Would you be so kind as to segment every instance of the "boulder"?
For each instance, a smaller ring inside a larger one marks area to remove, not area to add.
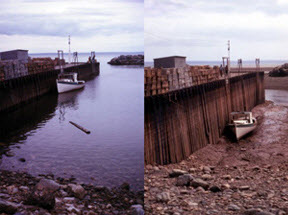
[[[46,179],[41,179],[36,185],[36,189],[40,191],[50,192],[54,192],[60,189],[61,187],[61,185],[56,182],[52,180]]]
[[[176,185],[179,186],[188,186],[190,185],[190,181],[194,179],[193,178],[190,174],[185,174],[183,175],[182,175],[177,178]]]
[[[114,58],[109,61],[108,64],[113,65],[144,65],[144,55],[120,55],[122,56],[116,57]]]
[[[144,215],[144,211],[142,205],[138,205],[140,204],[136,205],[132,205],[131,207],[132,213],[132,215]]]
[[[80,185],[76,184],[69,184],[68,186],[70,187],[73,193],[76,198],[83,199],[85,197],[86,193],[85,189]]]
[[[190,185],[195,188],[200,187],[204,188],[206,190],[208,189],[209,185],[207,182],[201,179],[197,178],[193,179],[191,182],[190,180]]]
[[[38,190],[36,189],[28,195],[27,196],[25,200],[24,199],[24,204],[31,205],[33,205],[41,207],[49,210],[54,208],[55,204],[55,196],[54,192],[52,192],[45,190]]]
[[[273,70],[269,72],[269,76],[274,77],[281,77],[288,76],[288,63],[286,63],[282,65],[274,68]]]
[[[240,207],[236,205],[231,203],[228,207],[228,210],[235,211],[239,211],[240,209]]]
[[[171,197],[170,198],[170,193],[168,192],[161,192],[163,193],[157,194],[156,199],[158,202],[166,202],[170,201]]]
[[[222,191],[220,187],[216,185],[212,186],[208,189],[212,192],[221,192]]]
[[[18,209],[18,205],[14,203],[6,201],[7,200],[0,199],[0,212],[8,214],[12,214],[16,213]]]
[[[188,174],[188,172],[183,170],[177,169],[173,169],[169,174],[170,177],[177,177],[181,175]]]

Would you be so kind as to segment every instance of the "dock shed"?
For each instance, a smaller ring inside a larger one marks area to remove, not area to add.
[[[178,68],[185,67],[186,65],[186,57],[182,56],[169,56],[171,57],[155,58],[154,61],[154,68]]]
[[[16,50],[14,50],[2,52],[0,54],[0,58],[2,61],[9,60],[15,60],[28,61],[28,50],[24,50],[18,49]]]

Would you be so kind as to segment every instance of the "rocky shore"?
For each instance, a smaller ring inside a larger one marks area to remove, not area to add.
[[[122,56],[116,57],[114,58],[109,61],[108,64],[113,65],[144,65],[144,55],[120,55]]]
[[[231,141],[224,137],[220,140],[218,144],[207,146],[191,155],[188,159],[176,164],[172,164],[164,166],[156,166],[146,165],[145,170],[144,200],[145,204],[145,214],[197,215],[212,214],[218,215],[223,214],[262,215],[281,215],[288,214],[288,144],[287,140],[288,128],[288,108],[275,105],[271,102],[266,102],[265,104],[259,105],[253,109],[253,113],[258,120],[259,124],[257,130],[250,135],[236,143]]]
[[[0,214],[30,215],[69,214],[87,214],[92,215],[97,214],[128,214],[143,215],[143,191],[139,192],[134,192],[130,190],[129,184],[125,183],[121,186],[117,188],[109,189],[105,187],[82,184],[78,184],[74,182],[75,178],[65,179],[60,177],[56,178],[52,175],[43,175],[38,177],[34,177],[26,173],[22,173],[0,170]]]
[[[269,76],[274,77],[283,77],[288,76],[288,63],[286,63],[282,65],[274,68],[273,70],[269,72]]]

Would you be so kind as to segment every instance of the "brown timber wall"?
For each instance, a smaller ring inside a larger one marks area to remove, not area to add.
[[[54,70],[52,71],[44,72],[16,78],[2,81],[0,83],[0,111],[8,111],[16,107],[21,104],[25,103],[33,99],[45,94],[49,92],[57,92],[56,84],[56,80],[58,75],[59,70]]]
[[[225,80],[218,80],[173,91],[157,95],[145,97],[145,147],[144,151],[146,164],[166,164],[179,162],[187,157],[197,150],[209,144],[215,144],[220,138],[229,119],[229,112],[236,111],[251,110],[255,105],[265,102],[264,85],[264,72],[258,73],[251,73],[231,78],[228,85]]]

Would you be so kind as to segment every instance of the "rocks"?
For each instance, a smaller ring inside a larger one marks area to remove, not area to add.
[[[228,207],[228,210],[235,211],[239,211],[240,209],[240,207],[234,204],[230,204]]]
[[[283,77],[288,76],[288,63],[286,63],[282,65],[274,68],[273,70],[269,72],[269,76],[274,77]]]
[[[209,181],[207,180],[211,180],[214,178],[209,174],[204,174],[204,176],[203,174],[201,178],[204,180]]]
[[[249,190],[251,188],[249,186],[245,185],[242,186],[241,187],[240,185],[239,190],[244,191],[245,190]]]
[[[144,65],[144,55],[122,55],[118,57],[116,57],[114,58],[109,61],[108,64],[115,65]]]
[[[158,202],[167,202],[171,199],[170,194],[169,192],[163,192],[159,194],[157,194],[156,199]]]
[[[63,214],[116,214],[122,215],[125,214],[137,214],[141,215],[144,213],[143,209],[139,205],[143,205],[143,198],[144,194],[143,191],[136,192],[130,191],[130,187],[129,184],[125,184],[121,187],[113,188],[109,189],[105,187],[98,187],[91,185],[81,184],[81,185],[72,183],[68,178],[61,178],[53,179],[54,175],[43,175],[39,177],[34,177],[26,173],[15,172],[0,170],[0,214],[13,214],[17,213],[22,215]],[[138,206],[130,207],[133,205],[138,205]]]
[[[190,174],[185,174],[183,175],[182,175],[177,178],[176,185],[179,186],[188,186],[190,185],[190,181],[194,179],[193,178]]]
[[[215,185],[213,186],[212,186],[208,189],[212,192],[221,192],[222,191],[221,188]]]
[[[6,153],[5,151],[5,155],[8,157],[12,157],[16,155],[12,152],[11,151],[7,151]]]
[[[7,192],[10,194],[14,194],[18,192],[18,188],[14,185],[9,186],[7,188]]]
[[[70,187],[75,196],[76,197],[80,199],[83,199],[86,193],[85,189],[80,185],[71,184],[67,185]]]
[[[14,203],[6,201],[7,200],[0,199],[0,212],[9,214],[13,214],[16,213],[18,209],[18,205]]]
[[[64,199],[63,197],[63,202],[70,203],[72,203],[76,201],[77,200],[73,197],[65,197]]]
[[[132,215],[144,215],[144,211],[142,205],[132,205],[131,207],[132,211]]]
[[[26,162],[26,159],[24,158],[19,158],[18,160],[21,162]]]
[[[209,186],[209,184],[201,179],[197,178],[194,179],[190,182],[191,186],[195,188],[200,187],[205,188],[203,189],[207,190]]]
[[[210,173],[211,171],[210,167],[206,166],[203,167],[203,172],[206,173]]]
[[[54,208],[55,204],[55,195],[54,193],[43,190],[34,190],[36,191],[32,191],[29,195],[28,194],[24,202],[25,204],[29,205],[33,205],[41,207],[45,209],[46,209],[50,210]]]
[[[46,179],[41,179],[37,185],[36,184],[36,189],[40,191],[51,192],[53,193],[54,192],[58,190],[59,188],[60,190],[61,185],[60,185],[56,182],[52,180]]]
[[[169,174],[170,177],[177,177],[181,175],[188,174],[188,172],[180,169],[173,169]]]
[[[221,177],[226,180],[230,180],[231,179],[231,175],[225,175]]]
[[[253,209],[249,209],[244,212],[244,215],[274,215],[273,213],[267,212],[262,210],[258,208],[251,208]]]
[[[130,185],[128,183],[124,182],[120,187],[122,189],[128,191],[130,190]]]

